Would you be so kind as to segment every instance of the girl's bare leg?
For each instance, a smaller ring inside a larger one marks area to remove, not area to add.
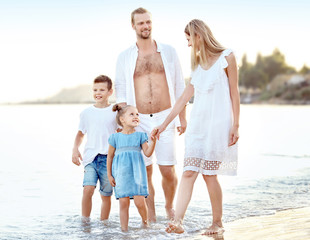
[[[120,209],[120,218],[121,230],[124,231],[128,231],[129,213],[130,200],[127,196],[126,198],[121,198],[119,199]]]
[[[189,203],[191,199],[194,184],[198,175],[198,172],[190,171],[184,171],[182,175],[181,181],[179,186],[177,200],[176,206],[175,217],[174,221],[172,221],[166,229],[166,232],[171,233],[171,232],[178,233],[183,233],[184,229],[182,225],[183,219]]]
[[[146,167],[147,171],[148,185],[149,195],[146,200],[146,202],[148,209],[148,221],[152,222],[156,222],[155,201],[154,203],[155,194],[155,190],[152,181],[153,169],[153,165],[151,165]]]
[[[222,222],[222,192],[221,187],[218,180],[217,175],[213,175],[209,176],[207,175],[203,175],[204,180],[206,183],[208,190],[210,198],[210,203],[211,201],[213,219],[212,224],[211,226],[207,228],[206,232],[203,234],[208,235],[223,232],[224,230]]]
[[[109,218],[110,211],[111,207],[111,197],[109,196],[103,196],[101,195],[102,202],[101,207],[101,215],[100,220],[105,220]]]
[[[143,226],[147,227],[148,225],[148,210],[146,204],[145,197],[143,196],[134,196],[134,202],[142,219],[142,222]]]

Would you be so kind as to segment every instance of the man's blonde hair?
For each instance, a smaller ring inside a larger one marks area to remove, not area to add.
[[[151,13],[147,10],[144,8],[141,7],[136,9],[131,13],[131,22],[133,26],[134,24],[134,15],[137,14],[142,14],[147,13],[151,15]]]
[[[226,49],[216,40],[211,31],[209,27],[202,21],[197,19],[192,19],[186,26],[184,31],[190,38],[192,42],[191,65],[192,70],[195,70],[199,64],[207,63],[208,57],[212,57],[217,55]],[[197,41],[197,36],[200,36],[200,41]]]

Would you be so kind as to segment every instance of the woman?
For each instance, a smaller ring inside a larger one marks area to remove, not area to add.
[[[175,216],[174,221],[170,223],[166,231],[169,232],[184,233],[184,229],[182,223],[187,208],[190,201],[194,184],[199,173],[201,173],[206,183],[210,198],[212,209],[213,220],[211,226],[207,228],[205,235],[214,234],[224,231],[222,221],[222,194],[221,187],[217,178],[217,174],[236,175],[237,165],[237,148],[239,121],[240,102],[238,86],[238,73],[236,60],[232,51],[221,46],[220,44],[214,37],[208,26],[201,20],[194,19],[188,23],[185,29],[185,35],[188,41],[188,46],[192,48],[191,59],[192,71],[191,82],[190,82],[166,119],[158,128],[158,136],[179,113],[195,93],[195,96],[187,132],[185,138],[185,146],[184,169],[178,192]]]

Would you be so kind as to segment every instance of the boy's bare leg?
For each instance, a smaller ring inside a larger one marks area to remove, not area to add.
[[[85,217],[90,217],[91,210],[92,208],[92,198],[95,188],[95,186],[84,186],[83,192],[82,203],[82,216]]]
[[[119,199],[120,209],[120,218],[121,230],[124,231],[128,231],[129,213],[130,200],[129,197],[125,197],[127,198],[121,198]]]
[[[183,219],[192,195],[193,187],[198,175],[198,172],[190,171],[184,171],[182,175],[181,181],[179,187],[176,205],[175,220],[170,223],[166,230],[169,233],[173,232],[176,233],[183,233],[184,229],[182,225]]]
[[[110,211],[111,207],[111,196],[103,196],[101,195],[102,202],[101,207],[101,213],[100,220],[105,220],[109,218]]]
[[[222,191],[216,175],[209,176],[205,175],[203,175],[203,177],[206,183],[208,190],[210,198],[210,200],[212,208],[213,221],[211,226],[207,228],[207,229],[204,234],[209,235],[223,232],[224,230],[222,222]]]
[[[154,200],[155,198],[155,192],[154,187],[152,181],[153,169],[153,165],[150,165],[146,167],[147,171],[148,185],[149,195],[146,199],[146,202],[148,210],[148,221],[151,222],[156,222],[155,202]]]
[[[177,187],[178,180],[175,172],[175,168],[172,164],[172,166],[167,166],[159,165],[159,167],[162,177],[162,187],[164,192],[166,204],[165,206],[166,210],[167,216],[169,219],[173,219],[175,214],[174,210],[173,209],[173,203]]]
[[[148,212],[146,204],[145,197],[143,196],[134,196],[134,202],[142,219],[142,224],[147,227],[148,225]]]

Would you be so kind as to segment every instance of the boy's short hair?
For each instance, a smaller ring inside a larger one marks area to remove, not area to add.
[[[107,87],[109,91],[112,87],[112,81],[108,76],[104,75],[99,75],[99,76],[95,78],[93,83],[107,83]]]

